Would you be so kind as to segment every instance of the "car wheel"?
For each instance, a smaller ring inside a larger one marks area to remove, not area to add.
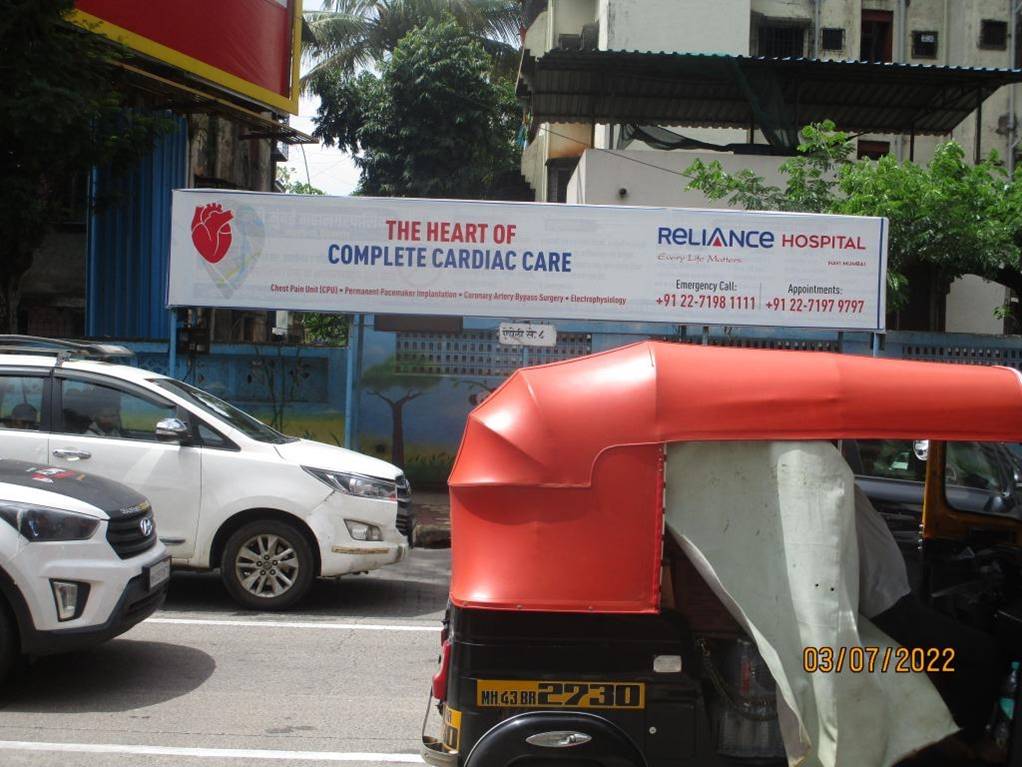
[[[274,520],[260,520],[243,525],[227,540],[221,562],[221,574],[227,590],[236,601],[249,608],[261,610],[283,610],[293,605],[305,595],[310,587],[314,576],[314,559],[311,548],[304,535],[294,525]]]
[[[0,598],[0,686],[6,681],[19,655],[19,645],[16,626],[9,612]]]

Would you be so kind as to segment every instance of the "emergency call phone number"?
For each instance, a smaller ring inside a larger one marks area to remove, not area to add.
[[[846,670],[855,673],[880,671],[884,673],[891,671],[898,673],[954,673],[955,649],[950,647],[940,648],[918,648],[866,646],[836,647],[823,646],[819,647],[808,646],[803,649],[803,670],[807,673],[841,673]]]
[[[656,304],[669,308],[742,311],[754,311],[758,308],[756,296],[692,293],[666,293],[656,299]],[[866,301],[861,299],[778,298],[771,299],[761,305],[768,310],[787,313],[862,314],[866,308]]]

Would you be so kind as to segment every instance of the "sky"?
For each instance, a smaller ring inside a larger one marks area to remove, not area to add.
[[[292,178],[302,182],[307,182],[328,194],[335,195],[349,195],[358,183],[359,173],[349,155],[335,148],[327,148],[321,144],[291,145],[288,162],[283,164],[292,171]],[[316,114],[319,104],[319,97],[303,95],[300,100],[299,115],[290,117],[290,124],[298,130],[311,135],[315,127],[312,119]],[[322,0],[304,0],[303,10],[321,10]],[[308,67],[303,63],[303,70]],[[308,175],[306,170],[307,161]]]

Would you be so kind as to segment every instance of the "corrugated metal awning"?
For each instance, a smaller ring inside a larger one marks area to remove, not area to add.
[[[763,123],[764,114],[775,127],[796,127],[830,118],[842,131],[884,133],[947,134],[1001,86],[1022,81],[1022,70],[972,68],[800,59],[774,59],[719,55],[613,51],[578,51],[552,50],[537,59],[529,57],[523,63],[517,92],[537,122],[647,124],[686,127],[745,128]]]

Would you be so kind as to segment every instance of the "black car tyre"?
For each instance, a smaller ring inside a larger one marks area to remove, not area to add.
[[[0,598],[0,686],[6,681],[19,655],[19,646],[17,628],[13,619],[1,596]]]
[[[291,524],[275,520],[257,520],[244,525],[232,534],[226,543],[221,561],[221,575],[225,586],[233,599],[248,608],[259,610],[284,610],[298,602],[308,591],[313,581],[315,561],[310,545],[301,531]]]

